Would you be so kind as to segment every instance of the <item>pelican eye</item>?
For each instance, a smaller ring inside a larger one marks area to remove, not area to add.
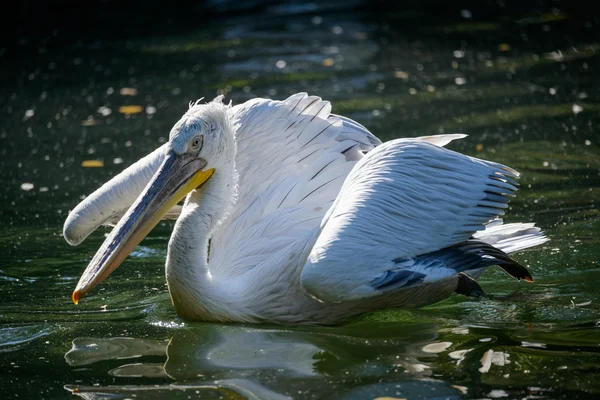
[[[203,137],[201,136],[196,136],[192,141],[192,147],[194,150],[198,150],[201,148],[203,141]]]

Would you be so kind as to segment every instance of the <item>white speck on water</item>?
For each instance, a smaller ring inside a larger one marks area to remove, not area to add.
[[[281,69],[285,68],[287,64],[286,61],[282,60],[278,60],[275,64],[276,67],[280,69]]]
[[[109,116],[112,112],[113,111],[109,108],[105,106],[102,106],[97,109],[97,112],[103,116]]]
[[[406,372],[411,373],[409,372],[415,373],[422,372],[428,369],[430,369],[432,368],[427,365],[423,364],[412,364],[408,365],[405,371]]]
[[[590,146],[591,145],[591,141],[589,140],[585,140],[585,142],[584,142],[586,146]]]
[[[49,190],[49,188],[47,187],[42,187],[38,190],[41,192],[48,192]]]
[[[465,78],[461,77],[456,77],[455,80],[455,84],[458,85],[463,85],[467,83],[465,82],[467,82]]]
[[[464,386],[456,385],[452,385],[450,386],[458,390],[464,395],[466,395],[468,392],[468,388]]]
[[[408,93],[409,91],[409,94],[413,95],[417,93],[417,90],[414,88],[409,88]]]
[[[468,349],[464,350],[459,350],[452,352],[448,354],[450,358],[457,360],[463,360],[466,353],[470,352],[473,349]]]
[[[499,389],[494,389],[488,393],[488,397],[493,398],[501,398],[508,397],[509,395],[508,393],[503,390]]]
[[[21,189],[25,191],[29,191],[33,189],[34,188],[34,184],[32,183],[28,183],[26,182],[21,184]]]
[[[549,166],[549,162],[548,161],[544,161],[543,164],[544,167],[548,167]]]
[[[146,108],[146,112],[148,115],[152,115],[156,113],[157,110],[156,107],[152,106],[147,106]]]
[[[522,347],[526,347],[541,348],[546,348],[546,344],[542,343],[532,342],[523,341],[522,343]]]
[[[551,87],[548,91],[549,91],[549,94],[554,95],[558,92],[557,91],[555,88]]]
[[[119,157],[113,159],[113,163],[119,165],[117,164],[121,164],[123,163],[123,159]]]
[[[471,19],[473,16],[471,11],[466,9],[464,9],[460,11],[460,16],[465,19]]]
[[[510,355],[506,353],[502,352],[496,352],[492,350],[488,350],[480,360],[482,366],[477,370],[481,373],[487,373],[493,364],[497,366],[503,366],[512,362],[508,359]]]
[[[341,35],[343,32],[343,28],[339,26],[335,26],[332,28],[332,32],[336,35]]]
[[[572,112],[576,115],[583,111],[583,107],[577,104],[573,104],[572,108]]]
[[[33,109],[29,109],[27,110],[26,111],[24,117],[27,119],[33,117],[35,113]]]
[[[478,340],[481,342],[488,342],[492,341],[492,338],[488,338],[490,337],[486,338],[482,338]]]
[[[449,348],[452,344],[452,342],[439,342],[435,343],[431,343],[423,347],[422,350],[427,353],[440,353],[444,351]]]
[[[463,58],[465,56],[465,52],[461,50],[457,50],[453,51],[453,56],[456,58]]]
[[[317,25],[321,24],[323,22],[323,18],[319,16],[313,16],[311,20],[312,24]]]

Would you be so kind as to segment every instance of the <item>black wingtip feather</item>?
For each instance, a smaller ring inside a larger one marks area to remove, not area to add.
[[[523,266],[513,259],[507,254],[503,251],[488,244],[485,248],[485,255],[494,257],[498,261],[497,265],[500,267],[508,274],[512,277],[519,280],[524,280],[527,282],[533,282],[533,278],[527,268]]]
[[[510,262],[501,263],[497,264],[508,274],[514,278],[528,282],[533,282],[534,280],[529,272],[526,268],[510,258]]]

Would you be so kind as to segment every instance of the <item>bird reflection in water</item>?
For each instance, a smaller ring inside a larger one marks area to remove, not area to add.
[[[351,378],[387,375],[386,382],[371,386],[357,386],[341,398],[360,398],[368,393],[406,397],[413,393],[425,393],[429,396],[460,397],[458,392],[445,383],[431,381],[431,369],[416,358],[421,354],[412,337],[402,337],[392,343],[388,340],[368,339],[336,334],[326,329],[318,333],[299,330],[259,329],[236,326],[203,325],[191,328],[175,329],[170,340],[118,337],[102,338],[80,337],[73,340],[72,348],[65,354],[65,360],[75,371],[87,368],[97,368],[108,365],[108,375],[127,383],[122,385],[66,385],[65,389],[86,399],[128,398],[135,394],[140,398],[160,398],[166,394],[177,398],[197,394],[211,398],[285,399],[309,388],[317,393],[342,393],[348,390],[346,379]],[[420,330],[420,339],[429,343],[438,336],[434,329]],[[332,378],[320,389],[313,377],[326,374]],[[427,337],[423,337],[423,332],[430,332]],[[393,381],[400,377],[404,382]]]

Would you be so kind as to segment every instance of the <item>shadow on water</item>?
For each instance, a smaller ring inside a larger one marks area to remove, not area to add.
[[[580,2],[540,1],[517,6],[495,1],[476,2],[410,1],[401,8],[391,2],[298,2],[246,1],[211,1],[199,2],[177,1],[170,7],[149,2],[89,2],[84,11],[73,2],[43,2],[35,12],[27,12],[31,2],[20,3],[13,22],[19,27],[1,39],[0,150],[0,219],[3,225],[0,239],[0,386],[23,398],[62,398],[70,392],[84,398],[253,398],[592,398],[600,393],[599,344],[600,299],[596,283],[600,277],[600,202],[599,92],[596,86],[600,64],[600,20]],[[82,197],[166,140],[170,128],[192,100],[224,94],[236,104],[257,96],[280,99],[303,90],[333,101],[334,112],[355,118],[383,139],[460,131],[470,136],[451,145],[456,150],[509,165],[522,172],[521,189],[506,215],[507,222],[534,221],[553,239],[546,245],[514,255],[533,272],[535,284],[518,284],[493,268],[482,277],[481,285],[494,298],[474,300],[457,296],[417,311],[386,310],[361,317],[347,326],[306,328],[183,323],[174,313],[164,282],[164,260],[172,223],[161,223],[113,276],[76,308],[68,298],[83,268],[104,239],[107,229],[95,233],[76,249],[65,244],[60,232],[65,215]],[[83,161],[94,161],[99,168],[84,167]]]

